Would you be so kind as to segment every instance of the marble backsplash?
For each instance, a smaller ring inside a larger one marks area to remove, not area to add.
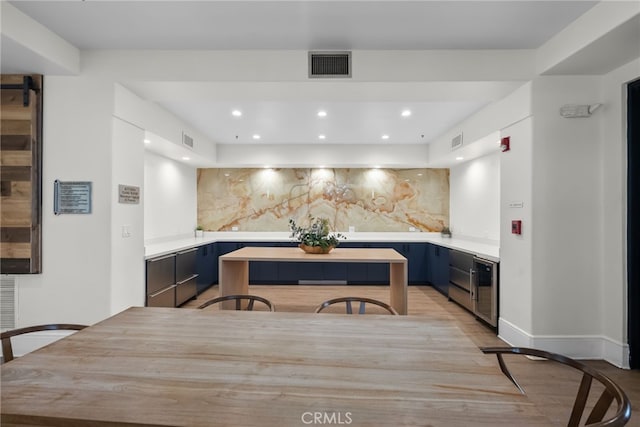
[[[198,224],[209,231],[288,231],[288,218],[293,218],[299,223],[304,223],[307,216],[328,217],[334,231],[349,231],[349,226],[361,232],[382,231],[439,231],[449,223],[449,169],[312,169],[304,168],[282,169],[212,169],[197,169]]]

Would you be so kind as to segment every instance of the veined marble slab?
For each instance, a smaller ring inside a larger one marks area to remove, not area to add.
[[[406,232],[412,228],[419,231],[434,232],[449,224],[449,169],[210,169],[198,169],[198,224],[208,231],[287,231],[289,218],[294,218],[299,225],[309,216],[329,218],[332,229],[338,231],[349,230],[351,226],[358,232]]]

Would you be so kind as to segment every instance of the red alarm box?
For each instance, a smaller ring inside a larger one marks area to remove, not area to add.
[[[502,152],[505,152],[510,150],[510,137],[504,137],[501,139],[501,143],[500,147]]]
[[[521,235],[522,220],[512,220],[512,234]]]

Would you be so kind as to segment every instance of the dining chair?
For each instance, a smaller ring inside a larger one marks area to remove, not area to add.
[[[512,347],[482,347],[481,350],[486,354],[496,354],[501,370],[522,393],[526,394],[509,370],[504,360],[503,354],[513,354],[538,357],[560,363],[569,366],[582,372],[582,379],[578,389],[567,427],[578,427],[587,408],[587,404],[592,383],[594,379],[602,385],[603,389],[597,401],[593,406],[583,426],[598,427],[615,427],[624,426],[631,417],[631,404],[624,392],[615,382],[600,372],[578,361],[562,355],[532,348]],[[604,419],[614,400],[616,401],[616,412],[608,419]]]
[[[265,305],[268,309],[268,311],[275,312],[275,304],[265,298],[258,296],[241,294],[243,295],[233,295],[221,296],[208,300],[196,308],[202,309],[211,305],[221,303],[227,301],[235,301],[235,310],[241,310],[254,311],[254,303],[257,301]],[[247,302],[246,307],[242,304]]]
[[[326,308],[335,304],[346,303],[346,314],[353,314],[352,302],[360,302],[358,314],[365,314],[365,310],[366,304],[369,304],[381,307],[389,313],[393,315],[398,315],[397,311],[389,305],[381,301],[369,298],[361,297],[341,297],[328,300],[316,307],[315,313],[319,313],[325,310]]]
[[[81,330],[87,327],[86,325],[72,324],[46,324],[40,325],[26,327],[5,331],[0,334],[0,338],[2,345],[3,364],[14,359],[13,349],[11,339],[12,337],[25,334],[50,330],[71,330],[76,331]]]

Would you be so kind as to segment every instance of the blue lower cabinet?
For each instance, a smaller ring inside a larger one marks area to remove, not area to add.
[[[428,243],[417,243],[395,242],[393,243],[389,243],[390,246],[406,258],[408,262],[408,285],[422,285],[428,283],[428,264],[425,262],[426,258]]]
[[[388,263],[334,263],[314,262],[308,263],[286,262],[251,262],[249,268],[249,278],[250,284],[297,284],[300,280],[311,281],[342,281],[346,280],[348,284],[388,285],[390,272]],[[428,243],[377,242],[341,242],[339,248],[393,248],[408,259],[408,284],[425,284],[431,281],[431,274],[429,270]],[[296,247],[296,242],[218,242],[212,245],[215,253],[215,281],[218,281],[218,268],[217,257],[247,246],[272,247]]]
[[[430,244],[427,253],[427,262],[430,270],[429,277],[429,281],[433,286],[436,289],[444,295],[448,296],[449,279],[449,249],[435,244]]]
[[[369,264],[363,263],[346,263],[346,274],[345,276],[348,284],[368,284],[368,268]]]
[[[196,279],[197,293],[199,294],[218,281],[218,263],[215,244],[206,244],[208,245],[203,245],[198,248],[196,258],[196,272],[198,276]]]

